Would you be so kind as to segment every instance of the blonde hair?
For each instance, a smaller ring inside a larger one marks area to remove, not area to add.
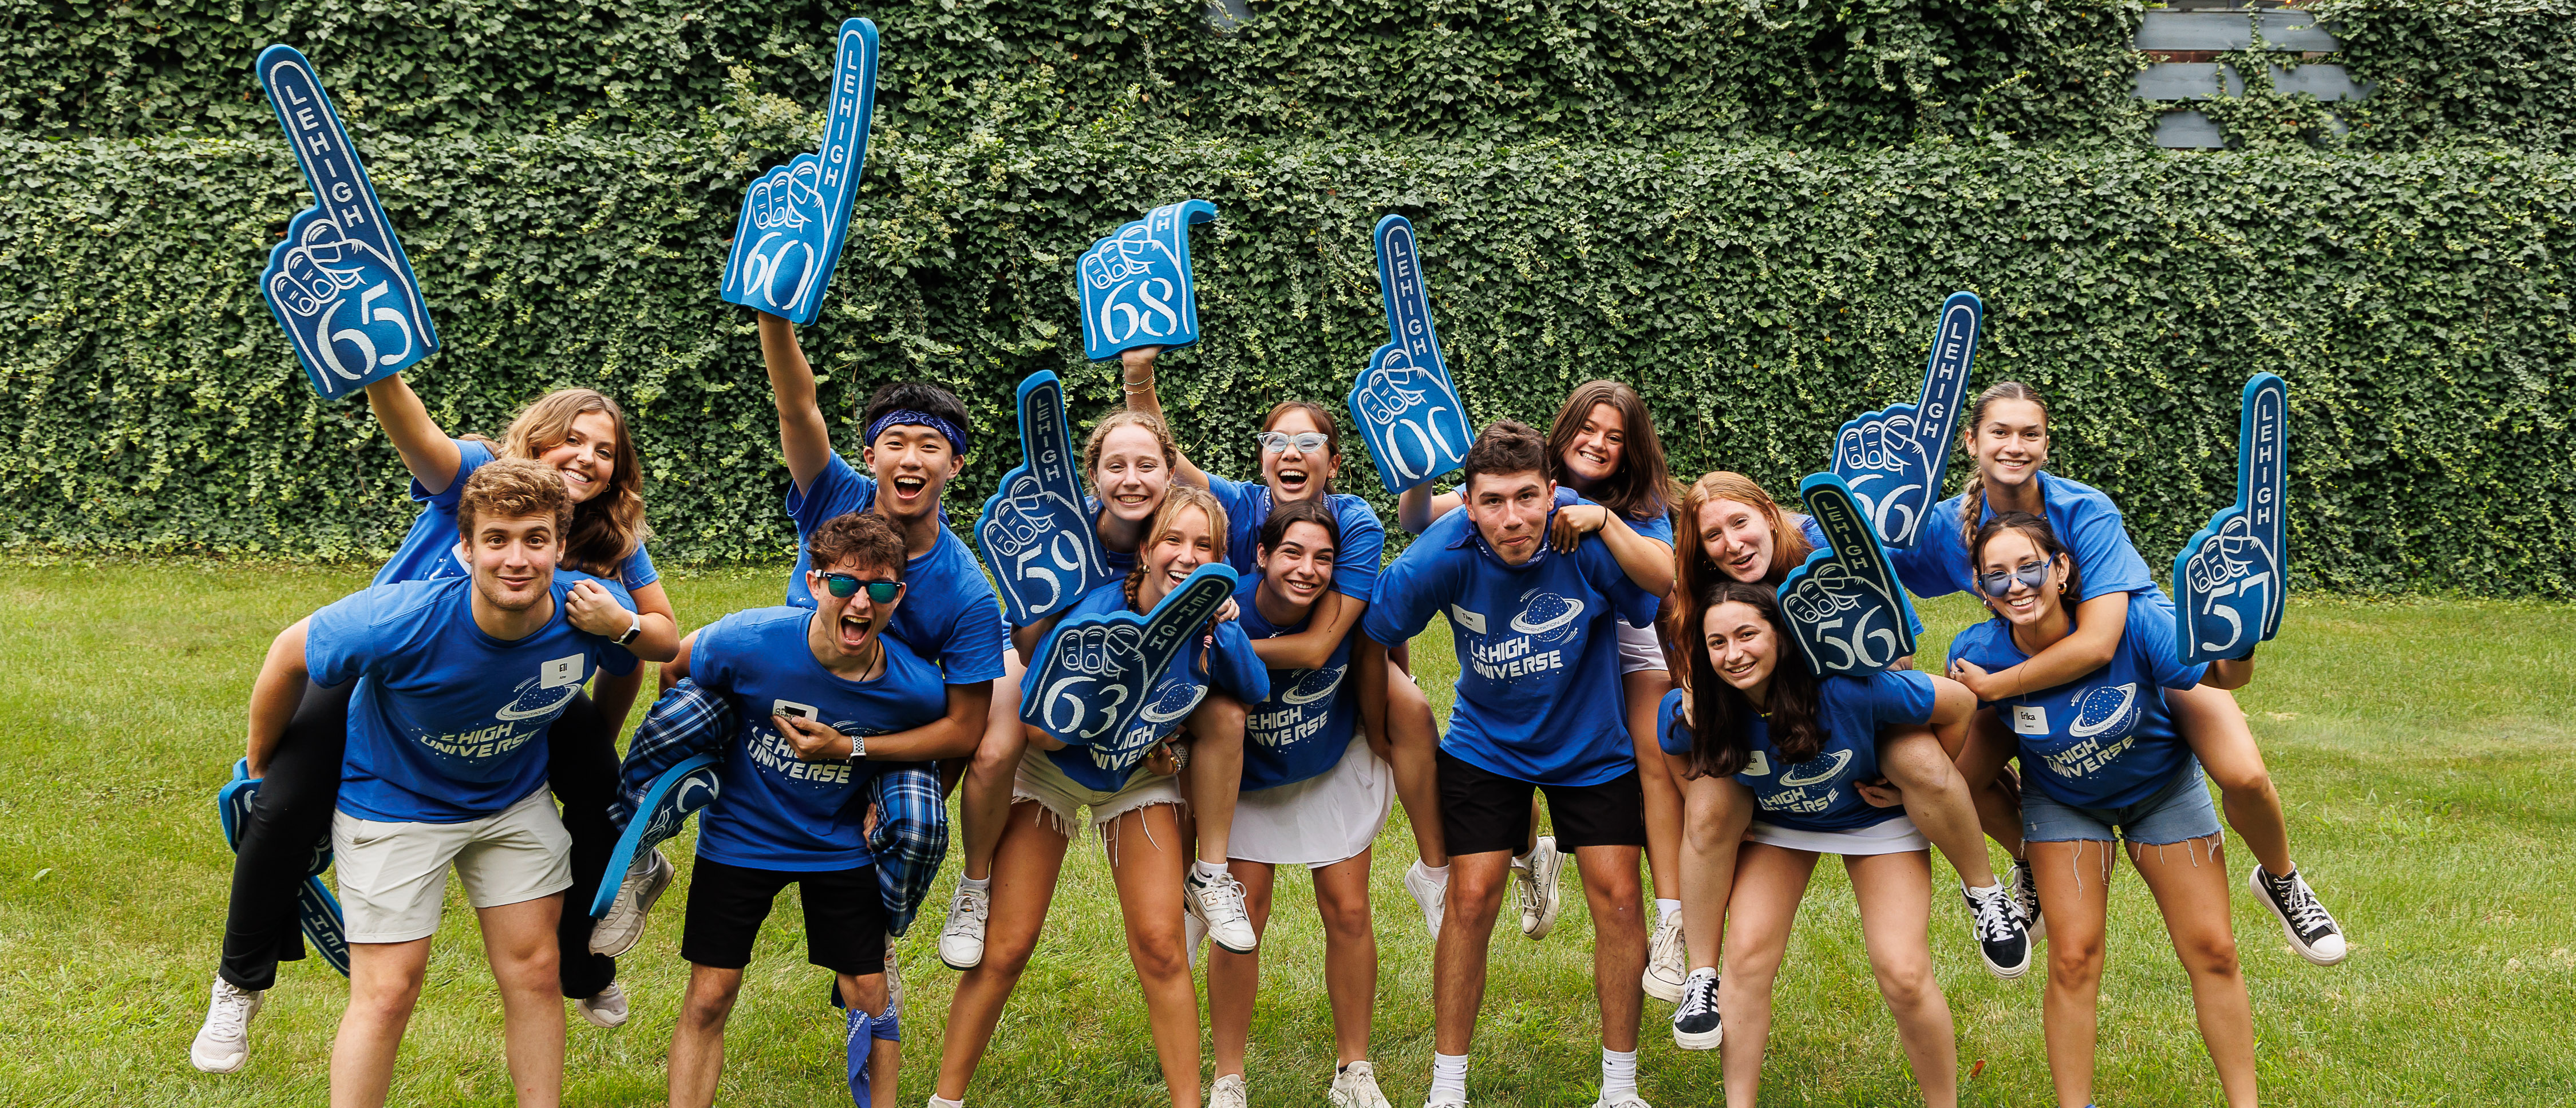
[[[569,529],[575,513],[560,473],[532,459],[502,458],[477,468],[466,481],[458,499],[456,514],[460,534],[470,546],[478,518],[514,519],[551,516],[560,550],[563,533]]]
[[[573,421],[583,414],[604,412],[614,425],[613,474],[607,488],[588,502],[574,505],[563,538],[564,561],[609,579],[619,577],[625,560],[633,556],[652,535],[645,519],[642,489],[643,478],[625,413],[612,399],[595,390],[577,387],[554,390],[531,402],[512,418],[494,452],[501,458],[534,459],[568,439]],[[469,434],[468,440],[492,442]]]
[[[1094,425],[1086,441],[1082,455],[1082,477],[1096,496],[1099,492],[1095,476],[1107,437],[1118,428],[1131,425],[1144,428],[1153,436],[1161,453],[1167,471],[1177,470],[1178,450],[1164,422],[1154,414],[1130,409],[1122,409],[1103,418]]]
[[[1168,488],[1165,498],[1152,517],[1137,550],[1137,560],[1125,579],[1123,586],[1125,600],[1131,610],[1137,609],[1140,586],[1147,573],[1146,553],[1159,537],[1175,525],[1180,513],[1194,509],[1202,511],[1211,533],[1212,547],[1211,564],[1225,563],[1228,552],[1229,518],[1222,504],[1207,490],[1176,483]]]

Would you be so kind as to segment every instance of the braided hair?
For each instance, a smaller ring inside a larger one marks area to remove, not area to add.
[[[2045,428],[2048,408],[2040,395],[2028,385],[2017,381],[2002,381],[1981,392],[1967,413],[1966,425],[1961,429],[1962,443],[1973,459],[1975,437],[1992,403],[2005,400],[2026,402],[2039,407]],[[1965,489],[1960,521],[1962,547],[1974,547],[1986,503],[1986,491],[1981,471],[1973,475]]]

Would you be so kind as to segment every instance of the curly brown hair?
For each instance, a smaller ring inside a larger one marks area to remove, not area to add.
[[[559,543],[572,526],[576,515],[561,475],[551,467],[527,458],[500,458],[477,468],[464,484],[455,510],[459,534],[470,544],[478,519],[550,518]]]
[[[902,580],[907,563],[906,545],[901,535],[885,520],[870,510],[849,512],[831,518],[807,537],[806,550],[813,572],[823,572],[827,567],[848,564],[889,572],[895,580]]]

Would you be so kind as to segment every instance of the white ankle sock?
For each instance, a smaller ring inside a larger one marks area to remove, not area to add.
[[[1654,902],[1657,913],[1657,926],[1661,926],[1665,922],[1677,915],[1682,910],[1682,903],[1677,899],[1656,898]]]
[[[1452,1093],[1463,1100],[1466,1094],[1467,1055],[1443,1055],[1435,1052],[1433,1060],[1433,1076],[1428,1098],[1439,1098],[1443,1092]]]
[[[1990,895],[2001,890],[2004,886],[1999,882],[1991,885],[1980,887],[1968,887],[1962,881],[1962,887],[1972,894],[1983,894]]]
[[[1203,884],[1228,875],[1228,864],[1223,862],[1211,863],[1204,860],[1195,860],[1193,864],[1193,873]]]
[[[1600,1101],[1605,1104],[1615,1103],[1622,1095],[1633,1097],[1636,1093],[1637,1051],[1618,1052],[1603,1048],[1602,1053],[1602,1087]]]
[[[928,1108],[963,1108],[963,1100],[945,1100],[934,1094],[928,1099]]]
[[[959,889],[963,891],[971,891],[983,893],[989,893],[992,878],[976,879],[961,875]]]
[[[1450,867],[1446,865],[1435,867],[1428,866],[1418,860],[1414,864],[1415,868],[1426,875],[1439,881],[1445,883],[1449,877]]]

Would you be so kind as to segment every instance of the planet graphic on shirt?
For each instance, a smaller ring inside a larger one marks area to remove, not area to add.
[[[1155,696],[1139,707],[1138,714],[1143,720],[1158,726],[1184,718],[1195,709],[1206,693],[1206,685],[1188,681],[1173,681],[1164,685]]]
[[[2137,683],[2131,682],[2120,685],[2097,687],[2086,692],[2077,702],[2077,716],[2068,729],[2069,737],[2080,739],[2128,730],[2138,716]]]
[[[1782,787],[1801,787],[1828,782],[1839,776],[1853,759],[1853,751],[1845,749],[1834,751],[1825,756],[1784,768],[1777,779]]]
[[[1307,671],[1297,682],[1279,695],[1280,702],[1287,705],[1304,705],[1330,696],[1337,688],[1348,666],[1337,666],[1332,668]]]
[[[1544,592],[1525,595],[1523,609],[1509,621],[1509,627],[1516,632],[1535,636],[1548,641],[1558,641],[1571,636],[1576,623],[1584,614],[1586,606],[1582,600]]]
[[[569,684],[553,688],[543,688],[541,679],[532,677],[518,686],[515,699],[495,712],[495,719],[512,722],[545,717],[553,714],[579,691],[579,684]]]

